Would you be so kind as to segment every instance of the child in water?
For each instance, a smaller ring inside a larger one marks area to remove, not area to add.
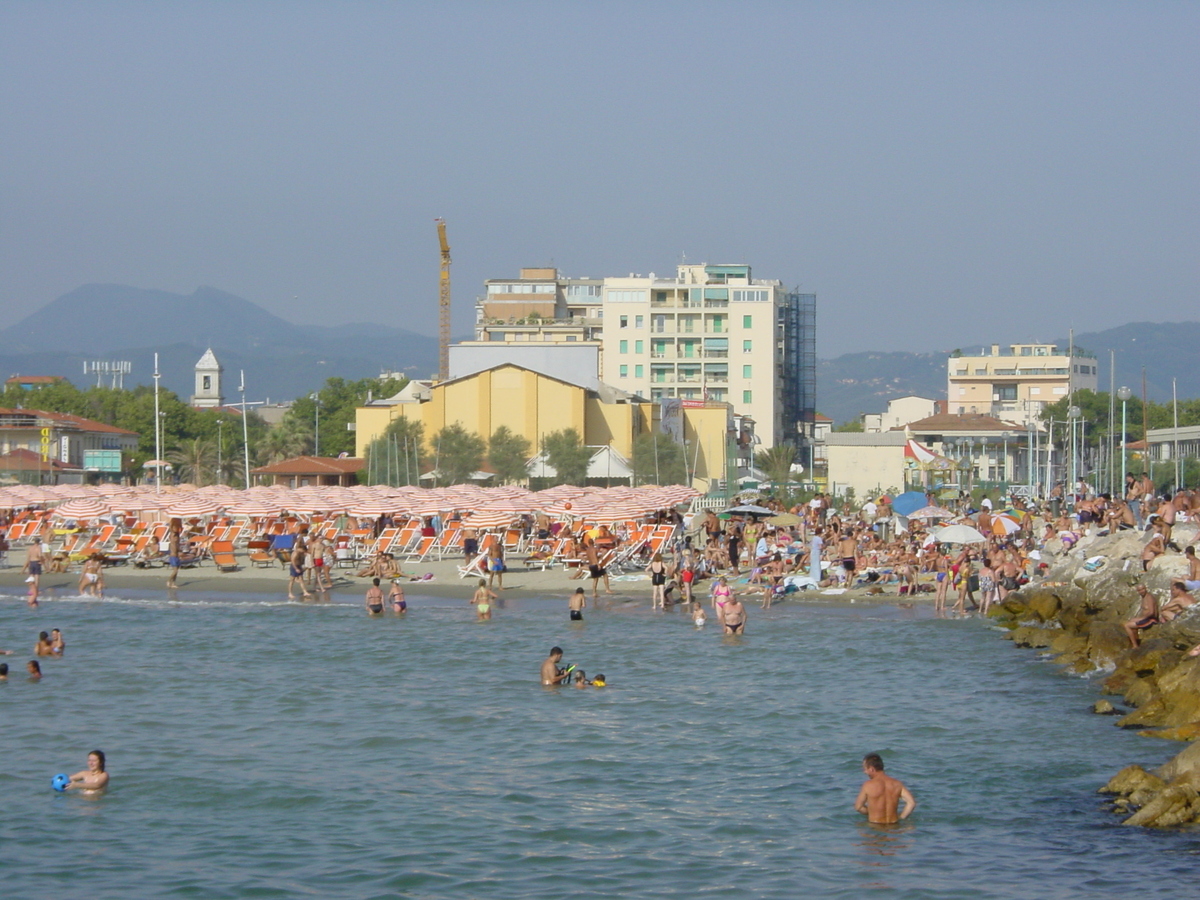
[[[605,677],[603,673],[599,673],[591,682],[591,685],[595,687],[604,687],[606,683]]]
[[[578,670],[575,672],[574,685],[577,688],[585,688],[592,684],[586,678],[585,672],[582,670]]]
[[[695,626],[698,628],[704,627],[706,623],[706,616],[702,604],[696,599],[692,604],[692,615]]]

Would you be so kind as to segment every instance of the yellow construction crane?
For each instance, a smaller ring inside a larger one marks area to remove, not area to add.
[[[445,220],[437,217],[436,221],[441,253],[440,285],[439,296],[439,362],[438,381],[448,380],[451,315],[450,267],[451,263],[450,249],[447,237]]]

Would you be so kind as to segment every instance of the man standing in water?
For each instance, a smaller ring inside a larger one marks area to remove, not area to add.
[[[44,555],[43,546],[39,535],[28,545],[26,562],[24,567],[29,579],[29,586],[28,606],[37,608],[40,586],[40,577],[43,571]]]
[[[562,661],[563,652],[560,647],[555,646],[550,651],[548,658],[542,663],[540,671],[540,679],[543,686],[558,685],[570,679],[570,671],[558,668],[558,664]]]
[[[181,566],[182,523],[174,518],[171,522],[168,537],[168,556],[167,561],[170,572],[167,582],[167,588],[177,588],[177,579]]]
[[[861,789],[855,802],[855,810],[868,815],[868,822],[875,824],[893,824],[908,817],[916,807],[916,801],[903,783],[885,774],[883,761],[879,755],[873,753],[865,756],[862,763],[863,771],[867,778]],[[898,804],[904,800],[904,809],[898,812]]]
[[[583,610],[586,605],[586,598],[584,590],[581,586],[571,595],[568,601],[569,613],[569,617],[571,621],[582,621],[583,617]]]

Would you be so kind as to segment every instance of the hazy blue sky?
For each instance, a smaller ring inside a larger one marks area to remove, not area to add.
[[[800,3],[517,3],[9,3],[0,9],[0,326],[84,282],[103,281],[189,292],[202,283],[237,293],[295,322],[377,321],[435,333],[438,259],[434,217],[446,217],[452,245],[456,332],[466,332],[483,279],[550,262],[573,275],[669,273],[679,261],[749,262],[757,273],[818,293],[821,355],[860,349],[937,349],[997,339],[1045,338],[1142,319],[1194,319],[1200,279],[1198,176],[1200,161],[1200,3]]]

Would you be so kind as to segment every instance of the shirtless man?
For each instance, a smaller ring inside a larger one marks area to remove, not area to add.
[[[365,596],[365,606],[370,616],[381,615],[383,611],[384,595],[380,586],[380,578],[376,577],[372,579],[372,585],[367,590]]]
[[[575,590],[568,600],[569,616],[570,620],[575,621],[582,621],[583,617],[583,610],[586,605],[586,597],[584,589],[581,587]]]
[[[1184,550],[1185,558],[1189,566],[1189,571],[1184,583],[1186,590],[1191,591],[1200,589],[1200,561],[1197,557],[1194,546],[1189,546]]]
[[[1183,582],[1177,581],[1171,583],[1169,600],[1160,608],[1159,616],[1163,622],[1171,621],[1196,603],[1195,598],[1187,591]]]
[[[837,552],[844,570],[847,586],[852,586],[856,567],[857,543],[851,531],[847,529],[838,541]]]
[[[29,592],[28,603],[29,607],[37,607],[40,583],[40,577],[43,571],[45,556],[40,537],[35,537],[28,547],[26,561],[23,571],[31,578]]]
[[[88,769],[71,775],[65,790],[77,789],[89,793],[94,793],[104,790],[109,782],[109,775],[106,771],[106,761],[105,754],[99,750],[93,750],[88,754],[87,763]]]
[[[1140,606],[1133,618],[1123,623],[1123,627],[1131,642],[1131,646],[1135,648],[1139,646],[1139,632],[1159,623],[1160,619],[1157,599],[1149,591],[1144,585],[1138,584],[1135,589],[1140,599]]]
[[[304,599],[311,599],[312,595],[308,590],[304,582],[306,552],[303,541],[298,539],[293,548],[289,563],[289,578],[288,587],[289,599],[295,599],[293,592],[293,585],[299,585]],[[377,587],[378,578],[374,579]]]
[[[883,761],[878,754],[869,754],[863,758],[863,772],[867,777],[856,799],[854,808],[858,812],[867,814],[869,822],[873,824],[894,824],[907,817],[916,809],[916,801],[903,783],[885,774]],[[898,810],[900,801],[904,802],[904,810]]]
[[[562,661],[563,652],[560,647],[555,646],[550,651],[548,658],[542,663],[540,671],[540,678],[542,685],[546,686],[562,684],[570,679],[570,671],[559,668],[558,663]]]
[[[167,588],[175,588],[177,584],[177,579],[181,566],[182,525],[176,520],[172,520],[168,537],[168,557],[167,562],[171,571],[167,581]]]
[[[309,546],[309,551],[311,555],[311,572],[314,591],[320,592],[324,589],[331,590],[332,583],[327,562],[327,556],[330,551],[329,545],[319,533],[314,537]]]
[[[722,619],[725,634],[744,634],[747,617],[746,609],[736,595],[731,595],[724,603]]]

